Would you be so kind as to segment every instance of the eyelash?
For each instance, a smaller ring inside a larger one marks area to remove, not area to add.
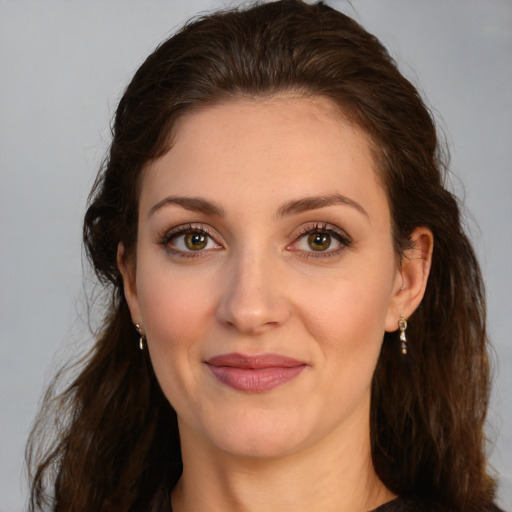
[[[318,251],[300,251],[300,256],[307,258],[326,258],[339,255],[344,250],[352,246],[353,242],[351,238],[344,232],[332,225],[325,223],[317,223],[312,226],[306,226],[299,232],[290,246],[298,243],[302,239],[307,236],[318,233],[321,234],[328,234],[340,243],[340,247],[334,250]]]
[[[220,244],[210,230],[200,225],[188,224],[178,226],[164,233],[157,242],[157,244],[163,246],[168,253],[174,255],[185,258],[203,257],[211,251],[216,249],[210,249],[194,251],[192,250],[186,251],[172,247],[172,239],[192,233],[196,233],[204,235],[214,242],[218,246],[222,246]]]
[[[312,251],[297,250],[301,257],[308,258],[326,258],[335,256],[339,254],[345,249],[351,247],[353,242],[347,234],[334,226],[326,223],[318,223],[302,228],[298,234],[294,237],[294,241],[286,247],[288,248],[300,242],[305,237],[316,233],[329,235],[340,243],[340,247],[334,250],[318,251],[310,250]],[[205,235],[218,246],[222,247],[210,230],[201,225],[187,224],[178,226],[166,232],[158,239],[157,244],[162,246],[170,254],[185,258],[203,257],[210,253],[213,249],[194,250],[186,251],[173,247],[171,243],[173,239],[187,234],[194,233]]]

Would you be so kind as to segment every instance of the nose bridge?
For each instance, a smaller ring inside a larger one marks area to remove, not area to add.
[[[287,318],[287,308],[283,290],[279,282],[278,258],[268,250],[261,250],[254,248],[248,248],[237,251],[232,256],[229,268],[229,272],[219,305],[218,312],[219,318],[222,322],[233,326],[242,332],[255,333],[271,326],[280,324]]]

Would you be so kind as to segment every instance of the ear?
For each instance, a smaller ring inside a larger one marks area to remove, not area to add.
[[[131,315],[133,324],[142,324],[142,320],[140,310],[136,286],[135,269],[135,265],[132,258],[127,259],[125,252],[124,245],[120,242],[117,249],[117,265],[122,277],[123,283],[124,293]]]
[[[410,237],[412,243],[412,247],[404,252],[399,268],[392,299],[389,306],[386,322],[386,331],[393,332],[398,329],[398,322],[402,314],[406,319],[412,314],[419,305],[424,296],[431,265],[434,240],[432,232],[427,227],[418,227],[413,230]]]

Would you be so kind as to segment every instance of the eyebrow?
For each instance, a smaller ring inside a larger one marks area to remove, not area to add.
[[[150,216],[163,207],[169,205],[178,205],[185,209],[196,212],[202,213],[206,215],[212,215],[222,217],[224,214],[224,210],[219,206],[210,201],[200,197],[169,196],[155,204],[149,211],[148,216]]]
[[[311,196],[295,200],[288,201],[279,208],[276,216],[281,217],[301,213],[307,211],[340,204],[349,206],[355,209],[369,219],[370,219],[369,215],[362,205],[355,201],[345,196],[338,194],[329,194],[331,195],[319,196]]]
[[[357,202],[345,196],[338,194],[332,194],[323,196],[310,196],[286,202],[277,210],[276,218],[287,216],[334,205],[346,205],[355,209],[369,219],[370,218],[366,210]],[[168,196],[154,205],[149,211],[148,216],[150,216],[160,209],[168,205],[177,205],[187,210],[201,213],[206,215],[224,217],[224,212],[223,208],[208,200],[200,197],[172,196]]]

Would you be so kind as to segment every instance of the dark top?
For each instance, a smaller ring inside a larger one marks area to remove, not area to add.
[[[453,511],[449,511],[445,507],[441,507],[435,504],[427,502],[423,500],[414,500],[399,497],[391,501],[380,506],[372,512],[455,512]],[[164,502],[160,502],[158,508],[153,508],[153,510],[158,510],[158,512],[173,512],[169,498]],[[493,504],[491,504],[480,512],[503,512],[498,507]]]
[[[372,512],[455,512],[451,509],[447,509],[446,507],[440,506],[430,502],[422,500],[414,500],[399,497],[391,501],[382,505]],[[483,512],[503,512],[495,505],[491,503],[480,511]]]
[[[436,510],[436,508],[433,508],[431,504],[419,502],[415,500],[409,500],[399,497],[376,508],[374,512],[432,512]]]

